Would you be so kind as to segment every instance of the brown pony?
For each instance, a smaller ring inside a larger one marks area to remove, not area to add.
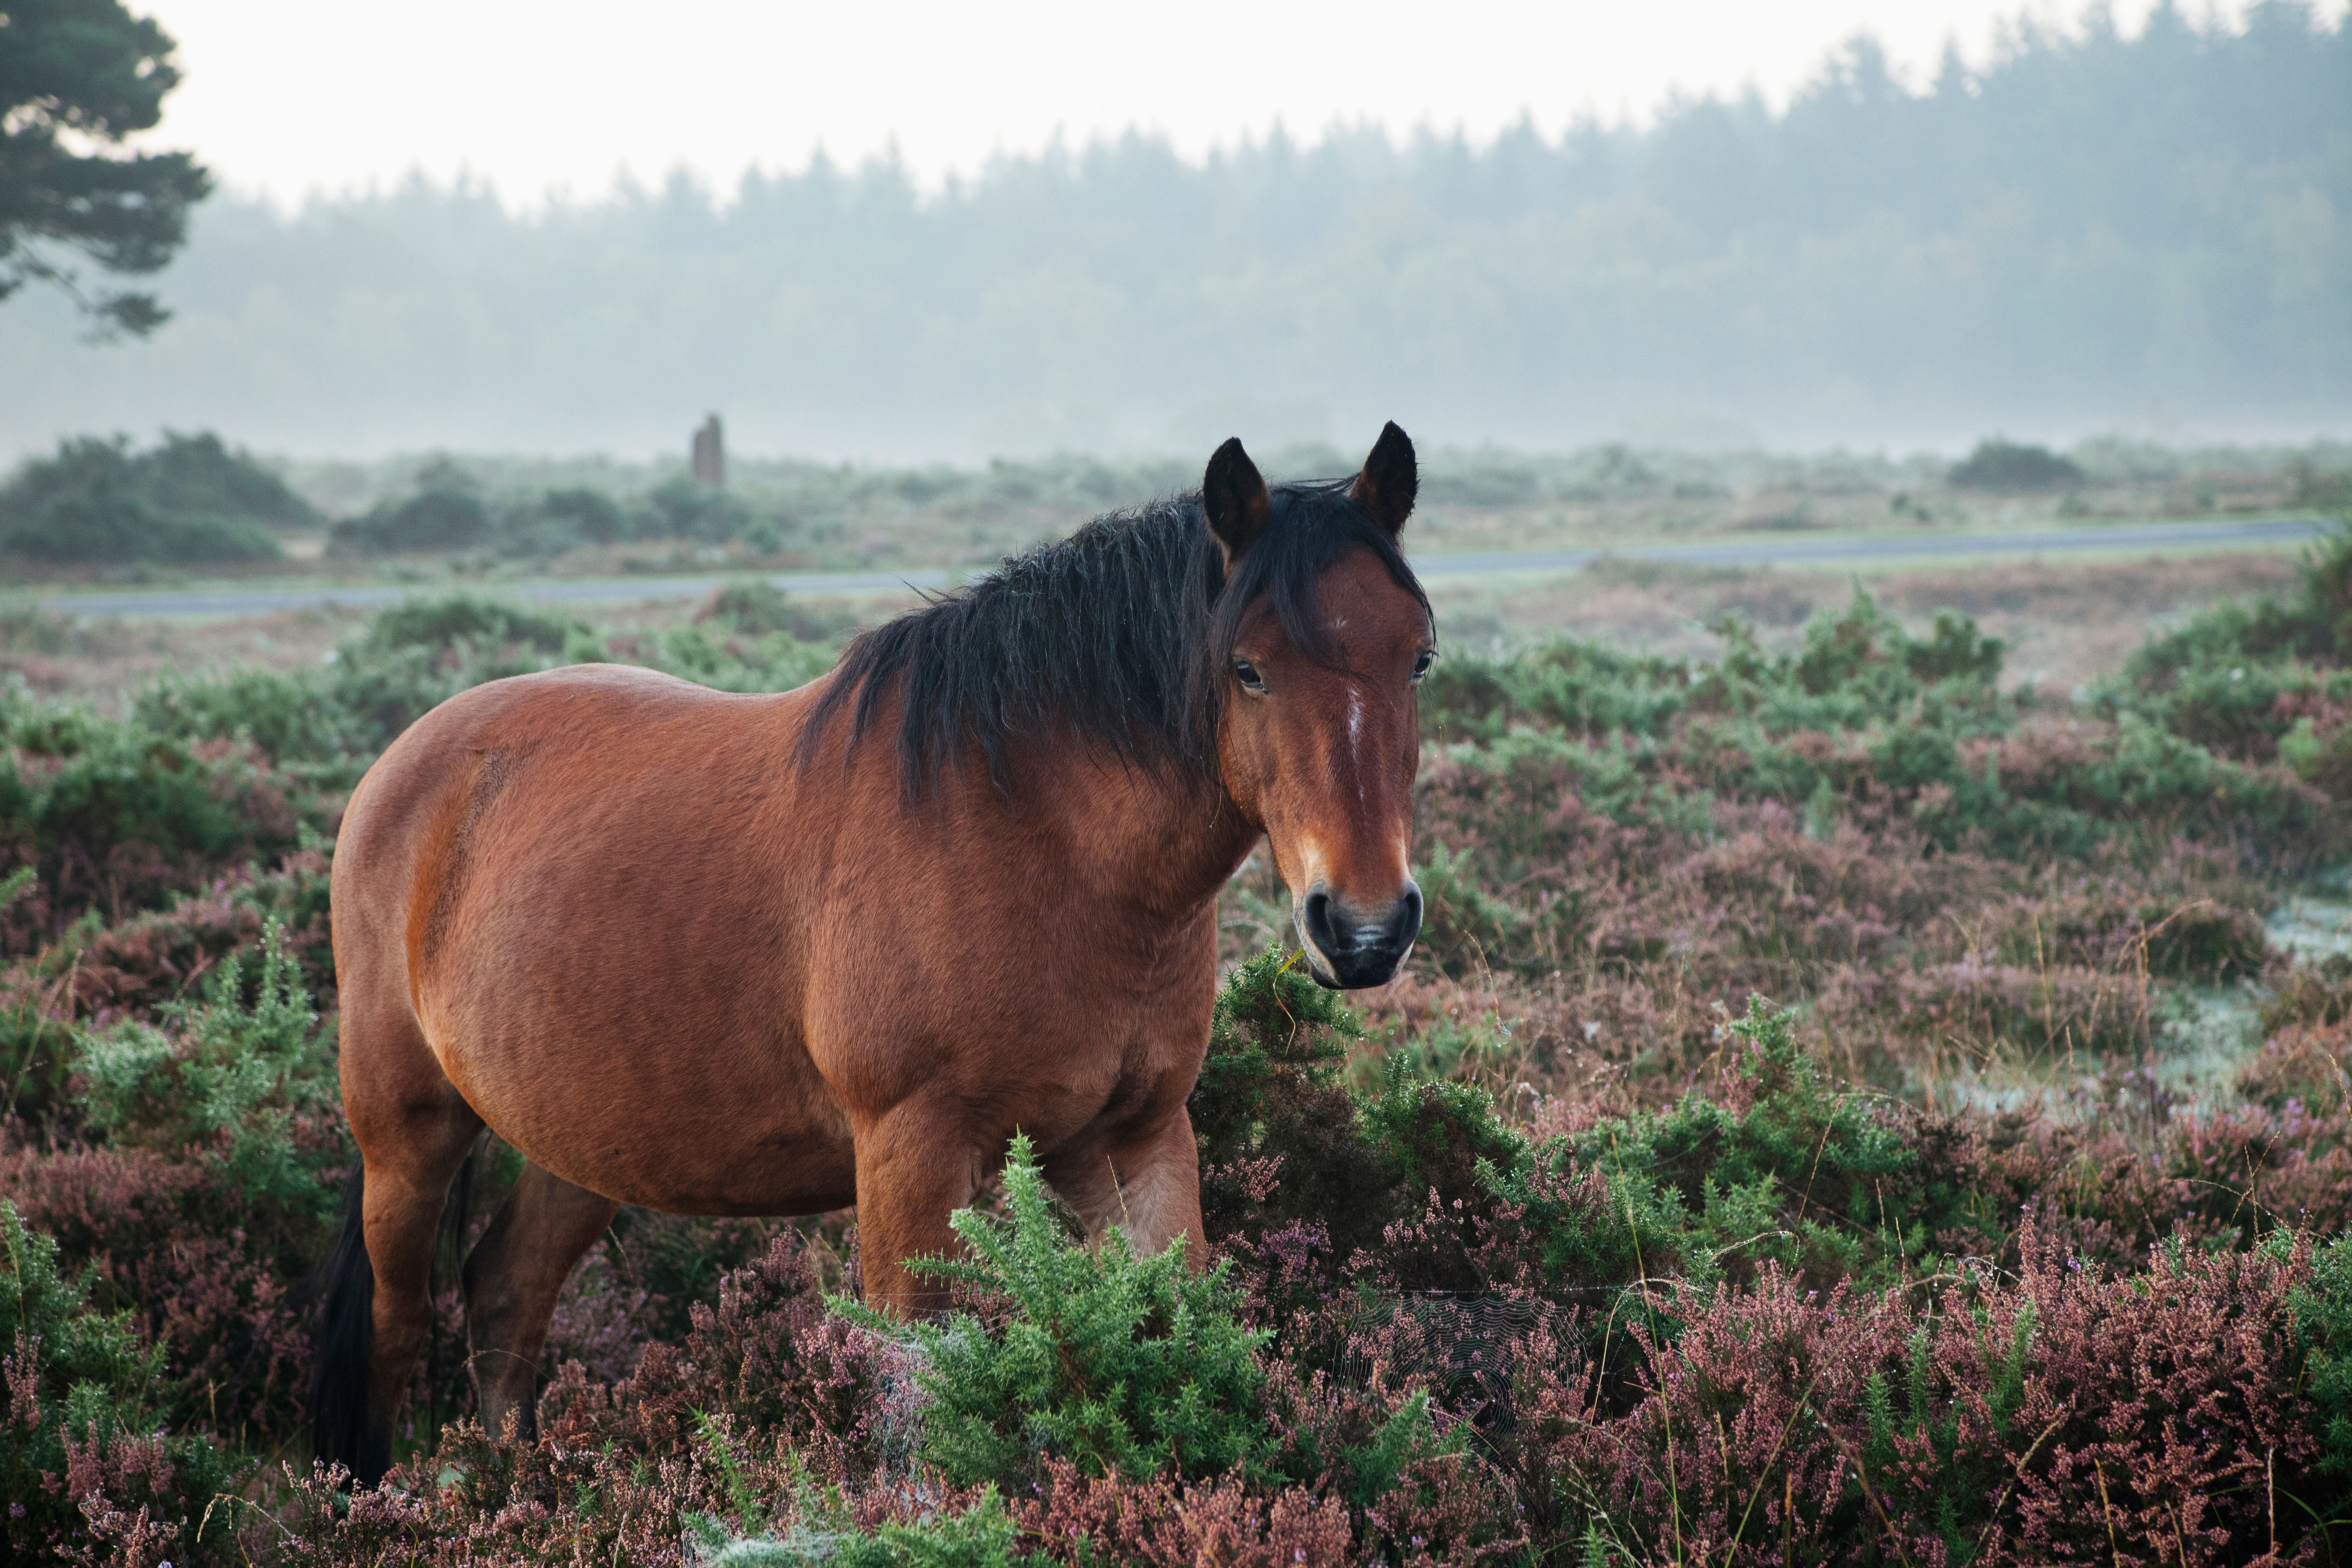
[[[1096,1231],[1113,1219],[1147,1251],[1181,1237],[1202,1261],[1196,1148],[1185,1105],[1204,1055],[1216,985],[1216,897],[1262,834],[1288,888],[1312,973],[1328,986],[1387,982],[1418,932],[1422,899],[1408,872],[1420,679],[1434,656],[1428,603],[1395,544],[1418,488],[1412,443],[1390,424],[1352,481],[1268,488],[1236,439],[1213,456],[1201,494],[1104,518],[852,643],[830,675],[784,695],[725,695],[639,668],[588,665],[491,682],[450,699],[402,734],[360,782],[341,826],[331,881],[343,1097],[362,1159],[334,1258],[311,1401],[319,1454],[373,1485],[388,1468],[395,1407],[429,1322],[428,1272],[450,1187],[485,1125],[529,1161],[464,1268],[471,1368],[484,1425],[531,1426],[539,1355],[564,1279],[625,1203],[688,1215],[795,1215],[856,1205],[867,1298],[901,1313],[929,1303],[905,1260],[954,1247],[948,1217],[993,1174],[1016,1128],[1034,1140],[1049,1183]]]

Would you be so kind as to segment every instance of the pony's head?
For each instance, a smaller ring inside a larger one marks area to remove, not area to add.
[[[802,731],[797,756],[813,761],[834,716],[850,716],[849,754],[896,697],[899,788],[911,805],[957,773],[1013,797],[1020,749],[1051,760],[1074,738],[1143,778],[1223,795],[1269,840],[1317,980],[1340,988],[1376,985],[1391,977],[1418,932],[1423,902],[1407,868],[1419,737],[1414,687],[1434,655],[1429,605],[1396,542],[1415,500],[1418,472],[1410,439],[1391,423],[1353,479],[1269,487],[1236,439],[1211,458],[1200,499],[1174,498],[1097,520],[1061,541],[1013,559],[970,587],[868,631],[850,644]]]
[[[1217,669],[1217,757],[1227,793],[1250,821],[1263,828],[1286,886],[1312,975],[1328,987],[1356,988],[1385,984],[1406,956],[1421,925],[1422,894],[1408,871],[1419,731],[1415,688],[1436,655],[1430,605],[1396,544],[1417,494],[1417,465],[1411,440],[1392,422],[1384,428],[1358,477],[1331,484],[1268,486],[1236,438],[1220,447],[1206,468],[1202,503],[1224,570],[1213,616],[1210,647],[1223,656]]]

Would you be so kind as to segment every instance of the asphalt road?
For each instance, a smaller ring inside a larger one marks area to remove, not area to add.
[[[1597,549],[1433,553],[1414,556],[1412,563],[1423,579],[1556,574],[1578,570],[1602,557],[1709,565],[1840,563],[1956,557],[2273,545],[2306,542],[2329,526],[2323,519],[2273,516],[2199,522],[2088,524],[2002,531],[1909,535],[1753,536]],[[362,609],[389,604],[438,586],[419,584],[338,587],[234,587],[43,594],[37,601],[47,610],[84,616],[176,616],[247,615],[300,608]],[[741,574],[541,580],[482,584],[483,591],[539,603],[582,605],[701,597]],[[807,595],[859,595],[949,587],[961,575],[945,569],[916,569],[904,572],[785,573],[770,577],[778,588]]]

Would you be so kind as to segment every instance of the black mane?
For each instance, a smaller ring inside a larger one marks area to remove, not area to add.
[[[905,695],[896,743],[903,793],[923,795],[977,741],[994,786],[1008,793],[1007,742],[1062,725],[1137,769],[1202,782],[1216,777],[1218,726],[1242,611],[1265,594],[1292,643],[1318,658],[1329,656],[1315,592],[1319,576],[1350,546],[1369,548],[1427,611],[1428,599],[1389,534],[1347,495],[1349,480],[1272,487],[1272,521],[1228,577],[1197,493],[1100,517],[1064,540],[1012,558],[971,585],[857,637],[846,648],[800,741],[801,760],[813,756],[826,724],[851,707],[853,749],[871,727],[882,698],[895,684]]]

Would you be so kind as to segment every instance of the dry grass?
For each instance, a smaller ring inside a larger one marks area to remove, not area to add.
[[[2293,552],[2252,552],[2135,561],[2055,563],[2021,561],[1875,573],[1861,579],[1884,605],[1907,621],[1926,622],[1939,608],[1971,615],[2010,647],[2009,679],[2065,689],[2116,667],[2150,633],[2221,600],[2289,587],[2296,566]],[[1553,633],[1604,638],[1674,655],[1712,656],[1721,646],[1706,623],[1728,612],[1753,622],[1769,646],[1790,640],[1811,613],[1846,602],[1855,577],[1769,568],[1699,568],[1645,562],[1612,562],[1559,578],[1438,584],[1432,591],[1448,640],[1478,650]],[[304,610],[218,618],[116,618],[72,623],[63,637],[0,616],[0,676],[19,675],[33,691],[115,707],[122,693],[164,671],[230,666],[287,669],[316,664],[352,626],[348,614]],[[697,600],[654,599],[573,612],[609,631],[658,630],[691,619],[701,606]],[[855,600],[860,623],[869,625],[910,606],[909,595]]]
[[[316,664],[353,625],[350,616],[321,610],[302,610],[213,619],[0,617],[0,679],[17,679],[40,696],[73,698],[109,711],[118,711],[129,692],[167,671],[230,667],[289,669]]]
[[[1790,642],[1811,614],[1846,603],[1857,579],[1890,611],[1907,622],[1926,623],[1940,608],[1966,613],[2009,647],[2007,679],[2065,689],[2115,668],[2151,633],[2219,602],[2292,586],[2297,557],[2284,552],[2247,552],[2132,561],[2053,563],[2029,560],[1881,572],[1864,576],[1767,568],[1707,568],[1644,562],[1605,562],[1583,572],[1544,581],[1438,584],[1432,592],[1444,634],[1456,644],[1483,651],[1529,637],[1558,633],[1612,640],[1670,655],[1713,657],[1722,644],[1706,625],[1727,613],[1753,622],[1768,647]]]
[[[119,713],[129,693],[166,672],[191,672],[228,668],[287,670],[315,666],[363,618],[363,613],[308,609],[222,617],[35,617],[0,608],[0,682],[16,676],[38,696],[68,698],[90,703],[102,712]],[[663,630],[694,620],[707,606],[703,599],[660,598],[614,605],[582,606],[572,612],[610,635]],[[845,603],[864,626],[898,615],[917,602],[908,594],[845,600],[806,600],[812,613],[824,619]]]

